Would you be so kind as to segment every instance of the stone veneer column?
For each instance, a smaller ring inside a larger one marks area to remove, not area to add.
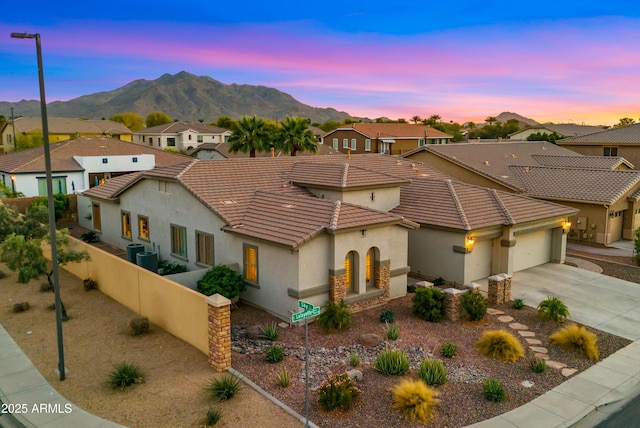
[[[460,314],[462,294],[463,294],[467,291],[460,290],[453,288],[444,289],[446,306],[445,311],[445,319],[452,321],[456,321],[460,319]]]
[[[338,303],[343,300],[346,296],[346,272],[344,269],[334,270],[329,269],[329,284],[330,288],[329,293],[329,297],[330,301],[334,303]]]
[[[390,261],[386,260],[381,262],[374,267],[375,272],[374,273],[376,278],[375,287],[379,289],[384,289],[384,296],[389,298],[390,288]]]
[[[208,321],[209,343],[209,355],[208,359],[210,366],[219,372],[221,372],[231,368],[231,333],[230,310],[231,301],[220,294],[214,294],[205,300],[208,305]]]
[[[511,289],[512,275],[511,275],[505,273],[500,275],[504,278],[504,293],[503,302],[505,303],[511,301]]]
[[[489,302],[495,304],[499,304],[504,303],[504,288],[505,280],[503,276],[499,275],[494,275],[489,277],[488,278],[488,298]]]

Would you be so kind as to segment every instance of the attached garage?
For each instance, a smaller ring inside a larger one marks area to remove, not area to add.
[[[622,232],[623,228],[624,218],[625,211],[621,210],[622,211],[618,211],[610,213],[609,224],[609,238],[607,242],[614,242],[618,240],[622,239]]]
[[[470,278],[471,281],[482,279],[491,275],[493,248],[493,244],[494,240],[482,240],[475,243],[474,246],[473,251],[467,255],[467,259],[465,262],[465,278]]]
[[[514,261],[513,268],[514,272],[520,271],[532,267],[547,263],[551,261],[552,236],[552,229],[546,229],[520,235],[516,235],[516,244],[514,248]]]

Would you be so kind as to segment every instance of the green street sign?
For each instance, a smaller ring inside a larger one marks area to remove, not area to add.
[[[297,305],[304,311],[292,314],[292,322],[297,322],[307,318],[309,318],[320,314],[320,307],[303,301],[299,300]]]

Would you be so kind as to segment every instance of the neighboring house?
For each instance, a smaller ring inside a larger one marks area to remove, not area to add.
[[[111,178],[137,171],[148,170],[158,167],[171,165],[191,159],[186,156],[146,147],[137,146],[114,138],[98,137],[82,137],[53,144],[50,151],[54,193],[72,194],[103,183]],[[0,156],[0,179],[4,184],[28,197],[46,195],[46,173],[43,147],[38,147]]]
[[[232,134],[229,130],[215,126],[201,124],[173,122],[174,123],[165,124],[139,130],[134,133],[133,142],[137,144],[164,149],[169,147],[178,150],[191,150],[203,144],[220,143],[225,142],[228,137]]]
[[[636,168],[640,168],[640,123],[623,127],[615,128],[582,136],[565,138],[556,142],[557,145],[584,155],[595,156],[604,156],[623,157],[633,164]]]
[[[323,139],[323,144],[343,153],[377,153],[398,155],[425,145],[440,144],[448,144],[454,137],[429,126],[413,124],[387,123],[352,123],[338,128],[326,134]]]
[[[238,152],[234,153],[229,151],[228,143],[206,143],[188,152],[189,156],[194,156],[201,160],[214,159],[226,159],[247,158],[251,157],[249,153]],[[340,153],[338,151],[334,150],[329,146],[322,144],[317,144],[318,149],[317,153],[306,151],[297,151],[295,156],[324,155],[328,155]],[[290,154],[275,150],[272,152],[257,152],[255,157],[273,157],[290,156]]]
[[[48,117],[49,142],[54,143],[80,137],[108,137],[130,142],[132,141],[132,133],[126,126],[121,123],[108,120],[91,120],[67,118],[62,118]],[[6,153],[13,151],[15,147],[13,138],[14,132],[17,140],[22,135],[27,135],[36,131],[42,132],[42,119],[39,117],[19,117],[14,119],[15,127],[15,132],[13,128],[14,124],[10,121],[6,122],[0,131],[2,143]]]
[[[509,134],[509,138],[513,140],[526,140],[529,136],[537,133],[550,135],[555,133],[563,137],[568,137],[581,136],[599,132],[603,130],[603,128],[599,126],[594,126],[571,124],[560,124],[546,123],[542,124],[529,126],[516,132]]]
[[[210,267],[217,264],[237,264],[249,287],[241,298],[287,320],[295,309],[299,298],[317,305],[344,299],[355,310],[375,306],[406,294],[407,276],[411,269],[407,260],[414,260],[421,274],[464,282],[501,268],[508,272],[534,262],[560,261],[564,259],[563,234],[558,232],[572,210],[549,203],[484,189],[477,191],[467,184],[446,182],[446,176],[417,162],[374,154],[348,157],[344,155],[216,160],[201,160],[116,178],[79,196],[78,208],[81,225],[97,231],[103,241],[120,248],[133,244],[143,244],[149,250],[156,250],[161,258],[187,265],[190,270]],[[515,240],[521,231],[531,238],[514,251],[507,248],[502,265],[471,267],[491,259],[494,249],[484,244],[498,238]],[[448,209],[462,197],[465,211],[491,199],[487,210],[478,210],[478,216],[489,215],[486,221],[460,222],[461,211]],[[414,187],[426,192],[434,186],[454,186],[458,195],[412,194]],[[463,194],[483,191],[486,196],[468,202]],[[478,239],[476,249],[463,249],[469,238]],[[425,225],[425,233],[416,235],[418,225],[413,218]],[[542,244],[532,242],[536,235],[542,237]],[[505,206],[497,215],[494,211],[497,205]]]
[[[478,143],[461,143],[443,146],[428,146],[406,154],[406,158],[422,162],[463,182],[552,201],[578,209],[580,213],[570,219],[572,223],[569,238],[588,243],[608,244],[621,239],[632,239],[635,229],[640,227],[640,172],[626,169],[632,166],[625,159],[600,156],[582,156],[556,145],[544,142],[505,142],[492,144]]]

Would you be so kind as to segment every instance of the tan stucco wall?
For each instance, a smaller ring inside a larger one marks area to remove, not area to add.
[[[433,278],[441,277],[449,282],[464,283],[465,279],[464,261],[465,255],[453,251],[453,245],[463,246],[465,234],[446,231],[421,227],[420,229],[409,231],[409,246],[410,250],[408,260],[411,267],[411,271],[423,276]]]
[[[562,147],[580,154],[591,156],[603,156],[604,152],[604,147],[617,147],[617,156],[622,157],[634,165],[634,169],[640,169],[640,146],[626,145],[582,145],[563,144],[560,142],[556,143]],[[627,169],[624,165],[617,169]]]
[[[383,211],[389,211],[399,205],[400,201],[400,185],[395,187],[368,189],[336,191],[338,190],[321,189],[308,187],[306,188],[318,197],[333,200],[337,200]]]

